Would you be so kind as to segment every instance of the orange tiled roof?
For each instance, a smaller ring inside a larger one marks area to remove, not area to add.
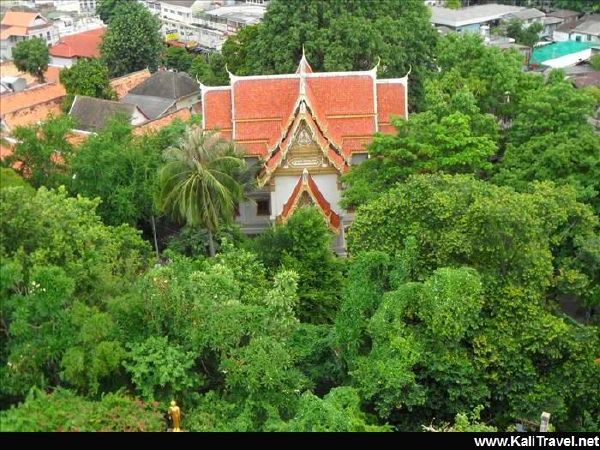
[[[387,124],[391,115],[406,117],[406,92],[407,78],[387,80],[377,80],[376,70],[357,72],[314,73],[303,56],[295,74],[239,77],[232,75],[229,87],[203,87],[203,125],[205,129],[227,129],[231,127],[233,139],[244,146],[249,154],[265,157],[270,154],[281,141],[293,119],[295,108],[301,96],[309,104],[314,118],[325,137],[339,148],[347,160],[353,152],[364,152],[375,131],[394,132],[393,127],[379,129],[379,124]]]
[[[1,100],[2,105],[1,112],[3,116],[9,113],[26,108],[31,107],[37,104],[46,102],[53,99],[64,97],[66,94],[64,87],[59,83],[54,82],[41,85],[23,91],[12,93],[2,95]]]
[[[330,203],[325,198],[307,169],[304,169],[303,173],[299,178],[288,200],[284,205],[282,213],[278,217],[278,221],[285,222],[294,211],[298,205],[303,193],[307,193],[315,204],[321,211],[327,220],[330,227],[335,233],[339,232],[341,221],[340,216],[332,210]]]
[[[126,95],[130,91],[136,87],[144,81],[151,76],[151,74],[148,69],[143,69],[143,70],[125,75],[121,77],[112,79],[110,83],[112,87],[115,91],[117,95],[118,99],[120,99]]]
[[[12,36],[27,36],[27,28],[25,27],[13,26],[9,26],[7,27],[3,27],[0,31],[0,39],[4,40],[8,39]]]
[[[175,120],[179,119],[183,121],[187,121],[191,119],[191,113],[188,108],[184,108],[162,117],[145,123],[136,127],[133,131],[134,135],[142,135],[147,133],[156,131],[163,127],[168,125]]]
[[[100,55],[100,51],[99,47],[102,41],[102,38],[107,28],[99,28],[97,29],[91,30],[71,35],[65,36],[55,45],[51,47],[49,51],[50,55],[57,57],[70,58],[74,57],[93,58],[98,58]]]
[[[12,146],[5,144],[0,143],[0,160],[2,160],[7,157],[13,154],[13,150]]]
[[[27,27],[31,26],[34,21],[37,17],[41,17],[41,15],[37,13],[33,12],[25,12],[7,11],[1,22],[2,25],[16,26],[21,27]]]

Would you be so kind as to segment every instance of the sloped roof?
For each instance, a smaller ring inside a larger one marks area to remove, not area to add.
[[[128,74],[121,77],[115,78],[110,80],[111,86],[116,93],[119,99],[123,97],[133,89],[151,76],[151,74],[148,69],[144,69],[139,71]]]
[[[561,18],[565,19],[577,16],[581,13],[575,11],[569,10],[555,10],[557,11],[552,11],[547,14],[547,16],[549,16]]]
[[[99,28],[96,29],[62,37],[58,43],[50,48],[49,51],[50,55],[57,57],[70,58],[76,57],[91,58],[98,58],[100,55],[100,51],[99,47],[102,41],[102,38],[107,28]]]
[[[76,96],[69,114],[76,120],[76,129],[88,131],[94,131],[102,129],[108,122],[111,117],[119,113],[122,113],[130,117],[134,114],[137,108],[136,105],[84,96]]]
[[[134,88],[128,93],[132,94],[165,98],[174,100],[196,93],[200,94],[200,88],[197,82],[184,73],[165,70],[161,70],[156,72],[149,78]]]
[[[2,25],[14,26],[19,27],[30,27],[37,18],[44,18],[39,13],[31,12],[27,12],[7,11],[1,22]]]
[[[1,40],[5,40],[11,37],[12,36],[26,36],[27,34],[27,28],[25,27],[11,26],[1,26],[0,31],[0,38]]]
[[[515,18],[521,20],[528,20],[537,18],[541,18],[545,17],[545,13],[534,8],[528,8],[523,10],[514,12],[513,13],[509,13],[507,17]]]
[[[190,121],[192,115],[188,108],[184,108],[164,116],[158,119],[153,120],[145,123],[136,127],[135,127],[133,131],[134,135],[142,135],[151,132],[157,131],[161,128],[170,124],[175,120]]]
[[[516,6],[496,4],[485,4],[466,7],[457,9],[453,9],[442,7],[431,7],[432,14],[431,18],[431,22],[435,24],[444,25],[456,28],[462,26],[479,23],[483,23],[499,19],[508,14],[520,11],[526,8]]]
[[[12,112],[33,106],[54,99],[59,99],[65,96],[66,92],[63,86],[59,83],[47,83],[49,84],[40,85],[23,91],[1,95],[1,107],[0,112],[3,116]]]
[[[149,119],[156,119],[162,115],[175,103],[174,99],[145,95],[130,94],[124,96],[121,100],[121,102],[137,105]]]
[[[573,32],[578,33],[596,36],[600,36],[600,14],[597,14],[584,17],[581,22],[578,22],[577,26],[573,30]]]
[[[329,226],[334,232],[338,233],[340,229],[341,220],[339,215],[333,211],[330,204],[325,198],[307,169],[304,169],[303,173],[299,178],[290,196],[284,205],[282,213],[278,216],[277,220],[284,223],[293,213],[300,203],[303,194],[306,193],[312,201],[318,208],[327,220]]]
[[[407,117],[406,102],[407,77],[396,79],[377,80],[376,68],[369,71],[314,73],[303,57],[295,74],[238,77],[230,73],[230,86],[214,87],[202,86],[203,128],[208,129],[220,129],[225,136],[233,139],[250,154],[265,158],[267,163],[266,170],[278,162],[272,160],[273,155],[279,158],[277,148],[284,149],[287,137],[297,118],[301,99],[306,105],[308,113],[304,119],[312,123],[320,131],[316,134],[336,154],[341,149],[340,155],[331,154],[331,158],[340,158],[340,166],[355,152],[363,152],[376,131],[393,132],[395,128],[387,126],[392,116]]]

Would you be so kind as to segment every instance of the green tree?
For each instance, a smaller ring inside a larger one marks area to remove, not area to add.
[[[405,0],[400,8],[395,0],[383,0],[375,2],[350,2],[343,0],[274,0],[269,5],[262,24],[256,26],[256,30],[246,30],[240,38],[233,38],[230,44],[225,44],[224,56],[233,56],[232,60],[227,59],[228,68],[239,75],[281,73],[291,73],[296,70],[304,46],[308,60],[315,71],[371,70],[381,57],[379,73],[380,78],[402,77],[411,69],[409,102],[411,107],[419,106],[422,99],[422,83],[432,67],[437,34],[429,21],[429,11],[423,2],[418,0]]]
[[[67,137],[73,125],[72,119],[68,116],[50,117],[40,124],[33,125],[26,127],[17,127],[12,136],[18,141],[12,154],[6,158],[6,164],[15,168],[20,175],[36,188],[43,186],[52,188],[68,182],[69,169],[68,164],[73,150],[72,145],[68,142]]]
[[[110,321],[98,311],[77,303],[98,304],[103,297],[123,292],[146,265],[147,248],[136,231],[126,226],[115,228],[104,226],[94,211],[98,203],[84,198],[68,198],[63,187],[57,191],[49,191],[43,187],[34,193],[22,187],[0,189],[1,205],[0,255],[3,261],[0,292],[2,300],[2,323],[8,339],[3,341],[2,363],[3,393],[10,396],[23,395],[33,386],[43,388],[60,385],[66,380],[85,392],[96,392],[120,366],[119,347],[111,336]]]
[[[123,3],[127,1],[135,1],[133,0],[99,0],[96,7],[96,13],[103,22],[108,25],[111,21],[114,16],[118,6]]]
[[[11,168],[2,167],[0,170],[0,189],[12,187],[18,187],[31,188],[29,184]]]
[[[446,7],[452,9],[459,9],[462,7],[461,0],[447,0],[446,3]]]
[[[593,1],[583,0],[555,0],[553,6],[556,8],[567,9],[576,11],[581,12],[600,12],[600,5]]]
[[[170,47],[165,50],[163,57],[163,64],[168,68],[183,72],[188,72],[191,66],[194,59],[192,55],[184,48],[178,47]]]
[[[109,69],[109,76],[115,77],[143,69],[147,67],[153,72],[157,69],[163,47],[162,39],[160,33],[160,22],[148,9],[138,2],[129,1],[127,2],[119,2],[114,12],[101,46],[101,52],[102,60]]]
[[[569,186],[557,188],[547,183],[535,183],[524,193],[518,193],[509,188],[495,186],[466,176],[430,175],[412,177],[383,196],[359,209],[349,236],[349,246],[352,253],[367,250],[381,250],[391,254],[406,251],[408,241],[412,243],[411,251],[416,253],[415,277],[419,279],[436,267],[460,264],[475,268],[483,278],[490,294],[502,295],[514,288],[533,299],[552,293],[569,292],[579,284],[579,294],[586,298],[597,297],[597,263],[591,263],[586,267],[578,262],[588,250],[593,251],[597,244],[592,245],[598,230],[598,220],[590,207],[577,202],[574,190]]]
[[[37,78],[40,84],[45,82],[44,74],[48,67],[50,58],[47,43],[42,39],[36,37],[19,42],[12,50],[12,54],[14,63],[18,70],[28,73]]]
[[[335,256],[332,250],[333,236],[320,212],[314,208],[298,208],[285,224],[278,225],[266,231],[254,240],[253,248],[268,269],[274,272],[283,267],[293,270],[299,274],[299,301],[295,315],[305,322],[316,323],[327,323],[332,321],[335,316],[339,302],[339,292],[343,282],[341,262]]]
[[[524,45],[532,49],[536,43],[540,41],[539,34],[543,30],[543,26],[539,21],[526,26],[520,19],[511,19],[506,26],[506,35],[509,37],[514,38],[517,43]]]
[[[597,70],[600,70],[600,55],[595,55],[591,57],[589,61],[593,68]]]
[[[50,394],[38,391],[32,392],[22,404],[0,413],[0,419],[3,425],[3,431],[19,432],[100,431],[107,432],[142,431],[165,431],[166,427],[162,414],[156,406],[122,394],[107,394],[98,401],[91,401],[75,395],[68,390],[60,389]]]
[[[160,187],[159,200],[160,208],[176,221],[192,227],[201,227],[206,229],[209,234],[209,250],[212,257],[216,252],[213,238],[222,223],[232,223],[235,205],[244,198],[244,187],[242,183],[246,170],[246,166],[233,144],[222,139],[218,133],[207,133],[195,127],[188,129],[176,147],[169,148],[166,153],[167,163],[160,171]]]
[[[496,120],[491,114],[481,114],[472,94],[464,88],[449,97],[439,90],[436,84],[426,86],[426,103],[429,107],[428,111],[411,115],[408,120],[398,120],[394,123],[397,129],[397,135],[376,135],[369,149],[370,158],[344,176],[344,180],[350,187],[343,193],[343,206],[348,207],[355,207],[385,192],[412,174],[441,172],[448,173],[468,173],[479,174],[492,168],[490,157],[496,153],[498,136]]]
[[[78,60],[72,67],[63,69],[60,73],[60,80],[67,92],[67,96],[62,106],[65,111],[69,110],[76,95],[81,95],[104,99],[116,99],[116,95],[110,84],[108,73],[108,67],[100,61],[96,59],[87,59],[83,58]]]
[[[229,84],[229,76],[225,68],[225,61],[222,55],[218,53],[214,53],[207,56],[201,55],[194,58],[189,69],[189,74],[204,84],[210,86],[220,86]]]
[[[485,46],[481,37],[473,33],[451,33],[439,39],[436,51],[436,63],[439,70],[430,80],[436,83],[441,91],[448,95],[466,88],[473,94],[482,113],[490,113],[508,122],[513,116],[515,107],[519,105],[525,95],[531,90],[540,87],[543,78],[539,74],[523,73],[522,68],[524,62],[523,55],[514,50],[505,51],[493,46]]]

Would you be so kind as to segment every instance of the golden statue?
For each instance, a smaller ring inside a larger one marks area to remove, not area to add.
[[[172,432],[180,432],[181,430],[180,426],[181,424],[181,411],[179,407],[173,399],[170,404],[171,405],[168,410],[170,416],[172,421]]]

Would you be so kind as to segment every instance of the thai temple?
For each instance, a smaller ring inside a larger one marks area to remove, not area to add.
[[[377,67],[367,71],[314,73],[304,54],[296,71],[291,74],[247,76],[237,76],[231,73],[229,86],[210,87],[201,85],[203,128],[207,130],[219,130],[224,138],[231,139],[245,151],[247,163],[260,165],[258,176],[258,189],[250,194],[251,201],[239,205],[237,220],[246,234],[258,234],[273,223],[287,220],[300,205],[314,204],[324,216],[331,230],[336,234],[335,251],[345,255],[345,234],[353,219],[353,212],[342,209],[339,204],[343,188],[340,177],[352,167],[368,158],[367,147],[376,132],[393,134],[396,130],[391,123],[393,117],[407,117],[407,76],[394,79],[377,79]]]

